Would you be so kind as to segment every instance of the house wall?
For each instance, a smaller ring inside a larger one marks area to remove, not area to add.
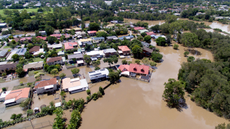
[[[123,55],[130,55],[130,51],[123,51]]]
[[[19,104],[27,99],[28,98],[21,98],[15,101],[17,102],[15,103]]]
[[[63,60],[60,60],[58,61],[47,63],[49,65],[53,65],[60,64],[64,64]]]
[[[108,57],[113,55],[117,55],[117,53],[115,52],[113,53],[105,53],[105,57]]]
[[[52,92],[57,90],[57,85],[56,83],[52,89],[44,89],[44,87],[40,88],[37,88],[36,90],[37,94],[41,94],[49,92]]]

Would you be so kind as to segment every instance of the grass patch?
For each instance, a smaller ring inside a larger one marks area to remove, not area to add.
[[[33,61],[29,61],[29,63],[42,61],[44,60],[38,57],[36,58],[34,58]]]
[[[11,47],[9,46],[4,46],[4,49],[9,48]]]
[[[25,85],[22,85],[24,86],[14,86],[12,90],[13,90],[21,89],[29,86]]]
[[[43,72],[43,70],[31,70],[33,71],[29,71],[28,74],[30,76],[34,76],[34,72],[36,71],[41,72]]]

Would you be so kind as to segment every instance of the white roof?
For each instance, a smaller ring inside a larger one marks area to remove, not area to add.
[[[125,75],[129,76],[130,75],[129,71],[125,71],[121,73],[121,75]]]
[[[124,53],[120,50],[118,50],[118,52],[119,54]]]
[[[7,58],[6,60],[11,60],[13,55],[17,53],[18,49],[14,49],[16,50],[11,51],[11,53]]]
[[[61,106],[61,102],[57,102],[56,104],[55,102],[55,107],[60,107]]]
[[[64,51],[60,51],[59,50],[58,55],[64,55]]]
[[[51,45],[48,45],[48,48],[61,48],[62,46],[62,44],[55,44]]]
[[[85,62],[82,60],[77,61],[78,64],[81,64]]]
[[[81,52],[74,52],[74,54],[81,54]]]
[[[104,55],[103,51],[99,51],[96,50],[88,52],[85,54],[91,56],[98,55]]]
[[[121,55],[120,58],[122,59],[126,57]]]
[[[44,89],[54,88],[53,87],[55,86],[53,85],[47,85],[49,86],[45,86]]]
[[[102,74],[106,74],[108,77],[109,73],[108,69],[104,68],[104,69],[97,70],[95,71],[89,72],[89,76],[95,76],[95,74],[101,73]]]
[[[7,95],[12,91],[5,91],[7,92],[2,92],[0,95],[0,99],[3,98],[7,97],[5,96]]]
[[[44,49],[42,48],[40,48],[39,51],[38,51],[34,53],[33,54],[33,55],[37,55],[41,53],[44,53]]]
[[[71,79],[70,82],[79,81],[81,79],[79,78],[73,78],[75,79]]]
[[[15,98],[11,99],[5,100],[4,104],[6,104],[10,103],[15,102]]]
[[[71,91],[72,91],[84,88],[88,88],[89,87],[87,82],[86,79],[81,79],[80,81],[81,85],[79,86],[72,87],[68,88],[69,93]],[[71,80],[72,80],[72,79],[71,78]]]
[[[37,107],[35,107],[34,110],[39,110],[39,108]]]

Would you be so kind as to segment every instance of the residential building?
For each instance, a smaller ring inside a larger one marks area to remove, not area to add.
[[[47,35],[46,31],[39,31],[39,35],[40,33],[43,37],[43,35]]]
[[[81,39],[78,41],[78,45],[81,47],[85,47],[86,44],[91,45],[92,45],[92,39],[90,38],[86,39]]]
[[[140,34],[143,33],[145,33],[149,31],[145,29],[141,30],[138,30]]]
[[[153,32],[147,32],[145,33],[153,38],[153,37],[157,35]]]
[[[63,35],[59,34],[51,34],[53,35],[49,35],[55,37],[58,39],[61,39],[59,38]]]
[[[20,56],[24,56],[27,50],[26,48],[22,48],[18,50],[17,50],[16,54],[18,54]]]
[[[40,53],[45,53],[44,49],[42,48],[40,48],[40,49],[32,54],[35,56],[39,56]]]
[[[58,80],[55,78],[51,78],[53,79],[44,80],[35,82],[35,85],[34,90],[36,90],[37,94],[42,94],[51,92],[51,93],[56,91],[57,90]]]
[[[0,51],[0,58],[2,58],[6,57],[7,53],[8,55],[8,50],[4,50]]]
[[[130,40],[134,38],[134,36],[130,35],[132,36],[125,36],[119,37],[120,40],[124,40],[125,39]]]
[[[41,46],[36,46],[32,47],[29,51],[29,53],[33,54],[34,53],[38,51],[39,51],[40,47]]]
[[[105,57],[108,57],[113,55],[117,55],[117,51],[113,48],[109,48],[111,49],[107,49],[103,50]]]
[[[92,83],[93,82],[103,81],[107,79],[108,79],[109,72],[108,69],[104,68],[105,69],[102,69],[94,71],[88,73],[89,75],[89,77]]]
[[[86,55],[90,55],[88,56],[93,57],[100,58],[104,56],[104,52],[102,51],[96,50],[92,50],[94,51],[86,52]]]
[[[47,58],[46,63],[49,65],[64,64],[63,60],[61,56],[57,56],[59,57],[51,57]]]
[[[7,27],[7,23],[0,23],[0,28],[6,28]]]
[[[51,49],[61,49],[62,48],[62,44],[48,44],[48,48]]]
[[[41,39],[45,41],[46,39],[47,41],[47,37],[38,36],[35,38],[40,39]]]
[[[103,37],[92,37],[92,42],[95,43],[102,43],[100,42],[105,41],[105,38]]]
[[[134,27],[134,30],[138,30],[136,31],[140,30],[144,30],[146,28],[140,27]]]
[[[84,65],[83,56],[83,54],[82,53],[78,53],[76,54],[68,55],[68,59],[70,63],[73,62],[73,59],[76,59],[78,65]]]
[[[150,45],[149,43],[145,42],[141,42],[142,46],[147,47],[151,46]]]
[[[67,92],[74,93],[84,91],[88,89],[89,89],[89,87],[86,79],[82,79],[80,80],[79,78],[69,79],[71,78],[66,78],[62,80],[62,89],[65,91],[69,91]]]
[[[26,41],[31,42],[32,41],[32,37],[24,37],[20,39],[20,42],[22,42]]]
[[[4,102],[5,100],[6,95],[7,95],[12,91],[2,91],[4,92],[0,92],[0,102]]]
[[[108,36],[107,38],[107,42],[108,41],[118,40],[118,37],[116,36]]]
[[[142,54],[147,57],[150,57],[153,51],[153,50],[149,48],[144,46],[142,49]]]
[[[28,98],[30,97],[30,88],[24,88],[22,89],[14,90],[10,91],[10,93],[6,95],[4,104],[6,105],[4,106],[10,106],[14,105],[19,104],[24,101]]]
[[[77,47],[78,45],[78,43],[76,42],[66,42],[68,43],[64,43],[65,50],[71,50]]]
[[[27,64],[23,66],[23,70],[26,72],[30,70],[36,70],[43,69],[43,61],[38,61],[40,62],[34,62]]]
[[[118,46],[118,49],[123,52],[121,53],[124,55],[130,55],[130,49],[126,46]]]
[[[120,65],[118,69],[122,71],[120,72],[127,72],[125,71],[131,72],[128,74],[132,76],[135,75],[136,77],[136,74],[147,76],[148,75],[150,71],[149,70],[149,66],[143,65],[133,64],[129,64],[131,65]]]
[[[89,31],[87,32],[89,36],[96,36],[96,32],[98,31]]]

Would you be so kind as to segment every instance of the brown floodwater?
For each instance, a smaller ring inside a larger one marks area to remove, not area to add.
[[[163,55],[163,62],[158,64],[156,69],[152,75],[151,82],[149,83],[123,77],[121,78],[121,82],[115,85],[111,85],[105,92],[105,96],[101,98],[95,102],[91,102],[87,105],[82,114],[83,121],[82,122],[81,129],[98,128],[106,129],[129,128],[137,129],[142,128],[148,129],[157,128],[173,128],[182,129],[187,128],[192,129],[197,128],[208,129],[213,128],[220,123],[228,122],[226,119],[219,117],[212,113],[198,106],[188,98],[187,94],[186,97],[187,108],[182,109],[182,111],[178,111],[175,109],[171,109],[167,107],[165,102],[162,99],[162,95],[164,88],[164,84],[169,78],[173,78],[177,79],[178,70],[181,68],[180,64],[186,61],[186,59],[183,55],[184,51],[187,49],[180,45],[179,46],[179,50],[174,50],[172,46],[168,47],[158,47]],[[199,51],[199,55],[192,55],[198,58],[204,58],[209,59],[213,61],[213,57],[211,52],[199,48],[194,49]]]
[[[152,21],[144,20],[141,22],[147,22],[149,26],[150,27],[158,24],[159,25],[163,24],[164,23],[166,22],[163,20],[156,20]],[[141,20],[131,19],[124,18],[124,22],[132,23],[136,23],[140,21]]]

